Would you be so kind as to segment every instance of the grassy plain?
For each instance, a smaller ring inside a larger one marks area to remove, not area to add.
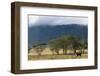
[[[30,53],[28,55],[28,60],[46,60],[50,59],[48,60],[52,59],[50,60],[59,59],[84,59],[88,58],[88,54],[87,53],[80,55],[82,56],[78,56],[70,53],[74,52],[69,50],[67,55],[63,55],[63,53],[61,49],[60,51],[60,55],[55,54],[57,53],[52,53],[49,48],[46,48],[42,53],[42,55],[41,56],[37,55],[37,53],[33,50],[35,49],[31,49]]]

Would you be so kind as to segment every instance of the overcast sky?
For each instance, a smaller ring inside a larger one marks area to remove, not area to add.
[[[76,17],[62,16],[64,17],[60,16],[41,16],[29,15],[29,27],[34,26],[38,26],[36,25],[42,26],[48,24],[52,26],[64,24],[79,24],[88,25],[88,17]]]

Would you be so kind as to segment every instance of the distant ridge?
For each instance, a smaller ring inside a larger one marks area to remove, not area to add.
[[[77,36],[83,39],[87,40],[88,32],[88,26],[87,25],[75,24],[69,24],[65,25],[52,25],[54,26],[48,25],[40,25],[29,27],[28,28],[28,41],[29,47],[32,47],[33,44],[37,42],[45,42],[46,43],[50,40],[64,35],[68,35]]]

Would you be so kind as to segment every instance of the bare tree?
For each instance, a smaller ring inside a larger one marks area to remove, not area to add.
[[[45,44],[41,43],[40,43],[33,45],[33,47],[38,55],[41,56],[43,51],[44,51],[45,47]]]

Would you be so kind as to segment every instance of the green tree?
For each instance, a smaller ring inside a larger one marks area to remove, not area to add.
[[[80,44],[81,46],[80,39],[80,38],[76,36],[69,36],[68,39],[70,43],[69,45],[72,46],[69,48],[72,48],[74,52],[74,54],[76,54],[76,50],[80,49]]]
[[[76,50],[80,50],[81,53],[81,50],[87,48],[87,45],[85,43],[83,44],[81,39],[79,37],[75,36],[65,35],[66,36],[62,36],[58,38],[51,40],[49,45],[50,45],[51,50],[52,52],[56,52],[58,55],[61,48],[63,50],[63,54],[67,54],[68,49],[71,50],[75,51],[74,52],[75,55],[77,53]]]
[[[68,36],[63,36],[58,39],[58,40],[60,47],[63,51],[63,54],[67,54],[68,47],[70,42],[69,43]]]
[[[59,56],[59,52],[61,48],[63,50],[63,54],[67,54],[68,47],[70,42],[69,43],[68,36],[63,36],[58,38],[57,38],[50,41],[49,46],[50,44],[51,51],[53,51],[57,53]]]
[[[88,48],[88,44],[85,40],[81,40],[81,47],[83,55],[85,52],[84,50]]]
[[[49,40],[49,45],[50,49],[53,53],[54,55],[54,52],[57,53],[58,56],[59,54],[60,47],[58,39],[54,39],[50,41]]]

